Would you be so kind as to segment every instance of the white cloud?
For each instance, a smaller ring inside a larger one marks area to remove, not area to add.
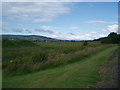
[[[32,30],[25,28],[14,28],[10,29],[6,28],[3,27],[2,31],[4,35],[6,32],[6,34],[10,33],[14,34],[12,33],[23,34],[27,34],[25,33],[29,34],[32,33]]]
[[[106,37],[110,32],[117,32],[118,26],[117,24],[112,24],[114,25],[110,25],[106,26],[106,28],[102,30],[98,31],[92,31],[88,33],[84,34],[82,34],[70,31],[68,32],[64,32],[64,34],[61,30],[60,31],[61,27],[47,26],[40,26],[35,29],[31,30],[33,29],[29,29],[23,28],[24,29],[20,28],[6,29],[5,28],[4,33],[6,30],[6,32],[10,31],[12,34],[12,32],[16,32],[18,34],[22,34],[20,33],[24,34],[28,34],[41,35],[53,38],[67,40],[90,40],[97,39],[102,37]],[[67,27],[68,29],[70,28],[68,27]]]
[[[39,33],[43,33],[54,34],[54,31],[48,29],[44,29],[40,28],[41,29],[35,29],[35,33],[37,31]]]
[[[97,32],[91,32],[87,34],[79,36],[80,37],[76,37],[76,38],[84,40],[84,39],[87,40],[97,39],[103,37],[105,37],[112,32],[116,32],[117,34],[118,30],[118,25],[116,24],[112,24],[114,25],[109,25],[106,27],[107,28]]]
[[[104,34],[96,32],[91,32],[86,34],[82,34],[70,32],[68,33],[69,32],[64,33],[57,30],[58,28],[59,30],[59,27],[45,26],[40,26],[40,27],[33,30],[24,28],[19,28],[5,29],[4,28],[3,33],[7,33],[9,31],[11,33],[22,34],[26,34],[31,35],[29,34],[34,35],[32,34],[37,35],[41,35],[53,38],[67,40],[90,40],[99,38],[105,36]]]
[[[46,33],[51,34],[56,34],[60,33],[59,30],[61,27],[48,26],[40,26],[36,28],[35,31],[36,32],[37,31]]]
[[[99,38],[102,37],[106,37],[108,35],[102,34],[101,35],[100,33]]]
[[[68,34],[66,35],[65,33],[59,34],[49,35],[49,37],[60,39],[66,40],[64,39],[69,40],[91,40],[96,38],[96,39],[101,36],[97,34],[96,35],[97,31],[96,33],[94,32],[95,33],[92,32],[88,34],[82,34],[84,35],[79,34],[75,34],[73,35],[69,34],[68,36]]]
[[[107,24],[115,24],[119,22],[112,22],[99,20],[94,20],[92,21],[86,21],[86,23],[90,23],[95,24],[93,23],[97,24],[95,23]]]
[[[120,26],[118,24],[118,34],[120,34]]]
[[[36,2],[32,3],[34,2],[21,2],[17,3],[13,2],[11,3],[3,3],[3,8],[2,12],[3,10],[3,15],[8,17],[10,21],[11,20],[14,20],[12,19],[19,21],[38,22],[47,22],[51,21],[56,17],[62,14],[66,14],[70,12],[70,7],[67,7],[69,6],[65,3],[61,2],[40,2],[34,3]]]
[[[90,40],[94,39],[98,37],[96,33],[93,33],[92,32],[85,34],[74,37],[77,39],[84,40]]]
[[[21,28],[10,28],[12,29],[4,27],[3,27],[2,31],[3,29],[3,33],[10,33],[8,32],[13,33],[14,33],[17,34],[15,33],[20,34],[32,34],[43,35],[41,34],[46,35],[51,35],[60,33],[56,30],[60,28],[59,27],[45,26],[38,26],[40,27],[36,27],[35,29]]]
[[[62,34],[53,34],[51,35],[45,35],[52,38],[54,38],[64,40],[71,40],[72,38],[70,36]]]
[[[112,32],[116,32],[117,34],[118,30],[118,25],[116,24],[112,24],[114,25],[108,25],[105,30],[104,28],[102,31],[105,32],[109,33]]]
[[[115,25],[109,25],[107,28],[108,31],[111,32],[117,32],[118,28],[118,25],[114,24]]]

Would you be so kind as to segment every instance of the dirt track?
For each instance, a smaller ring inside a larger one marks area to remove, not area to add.
[[[120,81],[120,77],[117,76],[120,76],[120,65],[118,67],[118,64],[120,64],[120,61],[118,63],[119,58],[120,58],[119,54],[120,52],[120,48],[116,50],[110,58],[106,61],[106,65],[105,66],[101,68],[100,73],[100,74],[102,78],[103,79],[94,86],[97,88],[118,88],[119,86],[118,87],[119,83],[118,85],[119,82],[117,81]]]

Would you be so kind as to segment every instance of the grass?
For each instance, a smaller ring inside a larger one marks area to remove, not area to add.
[[[118,86],[118,52],[120,49],[119,47],[108,60],[106,60],[106,62],[104,66],[105,67],[101,67],[100,72],[101,77],[102,77],[100,82],[96,83],[95,87],[100,88],[117,88]]]
[[[36,44],[30,41],[26,40],[15,40],[3,39],[2,42],[2,47],[4,48],[8,47],[6,48],[16,47],[16,48],[21,47],[25,47],[28,46],[26,47],[31,46],[38,46]]]
[[[100,70],[101,66],[103,66],[105,62],[112,54],[115,49],[117,49],[117,46],[114,45],[99,52],[94,55],[89,56],[83,59],[79,60],[76,62],[69,64],[66,65],[61,67],[58,67],[46,70],[34,73],[31,73],[26,75],[16,76],[12,77],[6,76],[3,75],[3,88],[86,88],[91,87],[97,82],[101,80],[99,72],[99,68]]]
[[[88,45],[84,46],[83,43],[84,42],[40,42],[38,43],[37,41],[36,45],[38,46],[31,47],[24,47],[29,44],[28,43],[22,47],[22,46],[18,48],[14,47],[8,47],[10,48],[4,47],[3,48],[3,54],[2,58],[3,62],[2,67],[3,65],[3,72],[7,74],[5,75],[19,75],[34,72],[41,70],[46,69],[57,67],[68,63],[75,62],[76,60],[86,56],[103,48],[107,47],[107,45],[101,45],[100,43],[96,42],[89,42]],[[17,41],[12,41],[15,42]],[[12,43],[15,44],[17,43]]]

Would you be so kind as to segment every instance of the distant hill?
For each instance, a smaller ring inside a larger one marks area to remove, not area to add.
[[[25,47],[38,46],[36,44],[31,41],[25,40],[15,40],[3,39],[2,42],[2,47],[4,48],[8,47],[6,48],[13,47]]]
[[[2,35],[3,40],[4,39],[17,40],[24,40],[37,41],[35,42],[40,41],[60,41],[58,39],[54,39],[49,37],[42,36],[32,35]]]

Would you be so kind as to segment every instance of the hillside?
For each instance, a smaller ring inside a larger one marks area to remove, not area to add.
[[[30,41],[26,40],[15,40],[3,39],[2,42],[2,47],[4,48],[8,47],[6,48],[11,47],[15,47],[13,48],[18,47],[25,47],[34,46],[38,46],[36,44]]]
[[[25,40],[38,41],[57,41],[59,40],[55,39],[43,36],[31,35],[2,35],[2,38],[5,39],[18,40]]]

